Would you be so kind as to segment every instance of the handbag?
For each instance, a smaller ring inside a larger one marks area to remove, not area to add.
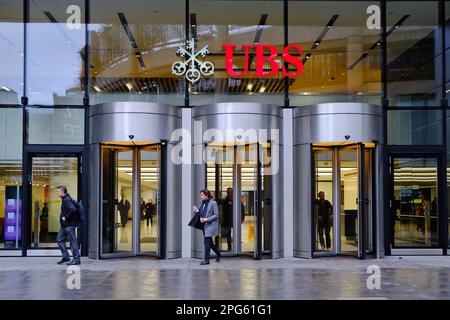
[[[187,224],[190,226],[197,229],[203,229],[203,225],[200,221],[200,216],[197,212],[192,218],[190,222]]]

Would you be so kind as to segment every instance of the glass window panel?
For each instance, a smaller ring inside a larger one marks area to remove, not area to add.
[[[363,102],[381,105],[381,79],[380,48],[379,43],[381,29],[368,29],[367,24],[368,16],[366,12],[368,7],[379,2],[359,1],[289,1],[289,30],[289,44],[296,44],[302,46],[304,68],[301,75],[290,80],[289,93],[290,105],[295,106],[306,105],[325,102]]]
[[[433,158],[395,158],[393,161],[394,201],[393,205],[395,209],[393,218],[394,224],[394,247],[421,247],[425,246],[429,247],[438,245],[438,209],[437,166],[437,160]]]
[[[30,4],[30,22],[27,27],[28,32],[27,39],[27,95],[29,99],[29,104],[44,105],[81,105],[84,92],[85,35],[84,14],[84,0],[61,0],[57,1],[33,0]]]
[[[22,191],[22,112],[22,108],[0,108],[0,248],[16,249],[20,247],[21,235]]]
[[[176,0],[158,0],[154,1],[138,0],[127,1],[109,0],[96,0],[91,3],[91,22],[89,26],[91,54],[90,91],[91,104],[118,101],[148,101],[165,103],[173,105],[184,105],[185,91],[185,83],[184,78],[172,75],[171,67],[177,58],[176,54],[177,46],[185,45],[185,8],[184,3]]]
[[[439,106],[441,98],[440,91],[442,87],[441,76],[441,43],[438,16],[438,1],[387,1],[387,61],[388,95],[390,106]]]
[[[154,147],[150,147],[140,151],[140,206],[141,210],[140,223],[140,252],[143,253],[160,254],[160,209],[159,203],[160,191],[160,145]]]
[[[329,150],[319,150],[314,151],[314,204],[314,239],[314,251],[324,251],[333,252],[334,250],[333,221],[333,210],[332,206],[333,200],[333,152]]]
[[[0,88],[0,104],[20,104],[20,99],[23,95],[23,33],[23,6],[21,1],[0,0]]]
[[[28,144],[84,144],[84,116],[85,110],[81,108],[60,108],[56,109],[52,108],[37,108],[32,107],[27,108],[28,116]]]
[[[388,144],[401,145],[433,145],[442,144],[442,112],[439,110],[393,110],[388,112],[387,124],[388,134]]]

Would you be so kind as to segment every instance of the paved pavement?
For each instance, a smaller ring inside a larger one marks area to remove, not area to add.
[[[307,260],[303,259],[283,259],[256,261],[244,258],[225,258],[219,263],[213,262],[208,266],[200,266],[197,259],[158,260],[147,257],[105,260],[93,260],[83,257],[80,269],[80,289],[76,289],[76,273],[69,274],[66,266],[55,265],[59,258],[41,257],[13,258],[0,257],[0,299],[163,299],[224,299],[228,300],[245,299],[416,299],[450,299],[450,257],[387,257],[383,259],[360,260],[342,257]],[[367,272],[368,266],[377,265],[381,273],[379,289],[370,290],[367,285],[369,275],[369,284],[376,286],[377,282],[375,277]]]

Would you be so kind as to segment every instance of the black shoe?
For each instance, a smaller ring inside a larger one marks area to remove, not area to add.
[[[68,263],[65,265],[80,265],[80,261],[77,261],[73,260]]]
[[[218,255],[216,258],[216,262],[220,262],[221,255]]]
[[[210,264],[209,261],[203,261],[199,264],[202,265],[209,265]]]
[[[69,259],[71,258],[63,258],[58,262],[56,263],[59,265],[65,263],[71,260]]]

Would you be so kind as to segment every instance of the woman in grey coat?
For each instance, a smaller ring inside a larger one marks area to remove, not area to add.
[[[200,214],[200,220],[203,224],[204,243],[205,247],[204,261],[201,262],[201,265],[205,265],[209,264],[210,252],[211,248],[215,252],[217,256],[216,261],[219,262],[221,257],[218,247],[218,209],[217,202],[212,199],[212,195],[208,189],[204,189],[200,191],[200,198],[202,202],[199,209],[197,206],[193,206],[193,211]],[[214,244],[211,237],[215,237],[215,244]]]

